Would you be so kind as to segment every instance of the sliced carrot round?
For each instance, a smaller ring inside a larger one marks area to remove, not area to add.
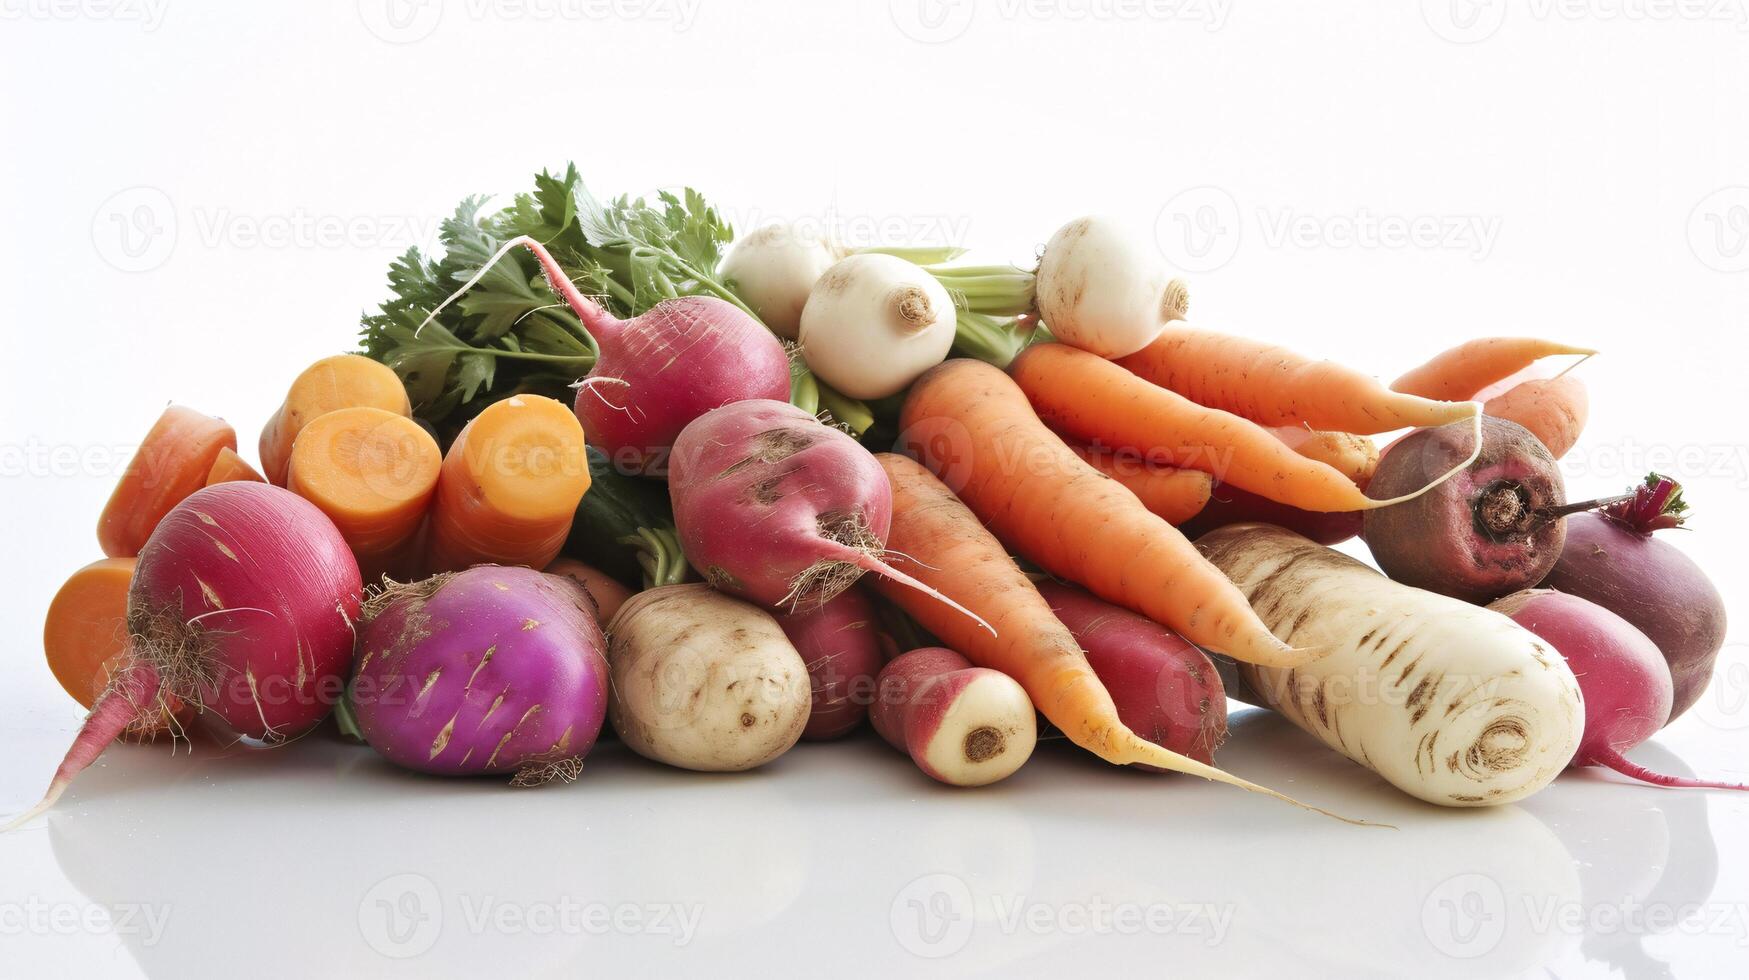
[[[100,516],[97,532],[100,546],[107,557],[135,557],[163,517],[186,497],[206,485],[207,478],[222,450],[236,448],[236,435],[230,424],[176,404],[167,408],[144,439]]]
[[[55,595],[49,607],[44,628],[44,650],[51,670],[63,689],[89,709],[107,685],[111,670],[128,651],[127,600],[136,559],[130,557],[100,559],[76,571]]]
[[[378,555],[396,549],[415,534],[431,501],[443,457],[433,437],[412,419],[381,409],[360,407],[330,412],[305,425],[296,439],[287,472],[287,488],[316,504],[335,524],[355,552]]]
[[[361,355],[349,354],[324,358],[303,371],[294,381],[282,405],[263,430],[259,447],[263,473],[274,484],[284,486],[290,458],[297,436],[306,425],[327,413],[345,408],[364,407],[378,408],[402,416],[411,415],[411,407],[404,385],[392,369]]]

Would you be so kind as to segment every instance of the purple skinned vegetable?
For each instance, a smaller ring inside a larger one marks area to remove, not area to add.
[[[346,699],[360,735],[383,756],[403,767],[440,775],[515,774],[514,785],[528,785],[576,777],[605,720],[608,690],[605,642],[583,589],[571,580],[525,568],[485,565],[387,589],[369,600],[358,636],[357,668]]]

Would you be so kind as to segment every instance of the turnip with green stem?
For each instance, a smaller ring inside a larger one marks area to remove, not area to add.
[[[925,371],[945,359],[955,340],[957,313],[947,290],[921,267],[892,255],[860,254],[838,261],[816,282],[801,315],[799,339],[803,357],[814,374],[844,394],[861,399],[885,398],[903,389]]]
[[[1110,218],[1092,216],[1075,219],[1058,230],[1046,245],[1034,273],[1010,266],[931,267],[930,272],[949,289],[962,309],[969,313],[1005,317],[1036,314],[1059,341],[1110,358],[1122,357],[1142,349],[1158,337],[1168,323],[1185,318],[1188,307],[1188,288],[1165,269],[1156,249]]]

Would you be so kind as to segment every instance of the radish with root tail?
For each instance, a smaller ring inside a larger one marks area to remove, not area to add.
[[[388,583],[366,602],[357,645],[357,666],[347,693],[347,707],[361,737],[385,758],[405,768],[438,775],[514,774],[515,786],[576,778],[605,721],[608,692],[606,643],[585,589],[574,580],[525,568],[481,565],[408,584]]]
[[[755,318],[733,303],[711,296],[688,296],[664,300],[638,316],[623,321],[580,292],[544,245],[525,236],[507,241],[476,274],[426,317],[426,324],[481,279],[511,248],[524,247],[536,257],[548,282],[592,336],[597,352],[591,372],[578,383],[575,410],[592,444],[600,447],[618,470],[644,475],[665,476],[668,452],[683,427],[713,408],[745,399],[785,399],[790,393],[790,366],[781,342]]]
[[[1071,631],[1097,676],[1110,693],[1121,721],[1141,738],[1204,764],[1213,765],[1213,752],[1227,737],[1226,695],[1219,675],[1207,654],[1172,631],[1143,616],[1104,601],[1077,587],[1046,579],[1036,585],[1058,619]],[[1139,764],[1138,768],[1162,771],[1156,767]]]
[[[941,782],[966,787],[988,785],[1009,776],[1029,759],[1037,740],[1036,710],[1022,685],[1000,671],[974,666],[967,658],[945,647],[916,649],[898,656],[881,670],[870,716],[877,733],[893,747],[907,753],[924,773]]]
[[[1566,545],[1541,586],[1585,598],[1621,616],[1651,639],[1666,659],[1673,682],[1672,706],[1666,724],[1685,713],[1705,692],[1727,635],[1727,609],[1717,588],[1695,562],[1656,532],[1684,526],[1687,508],[1679,483],[1654,473],[1630,496],[1599,512],[1578,514],[1569,518]]]
[[[892,519],[892,485],[876,458],[854,440],[784,401],[748,400],[715,409],[688,426],[674,445],[669,484],[675,519],[685,554],[695,570],[713,587],[763,605],[793,611],[829,601],[869,571],[927,595],[990,627],[951,598],[888,565],[882,556]]]
[[[946,289],[922,267],[887,254],[857,254],[838,261],[816,281],[801,316],[799,340],[803,357],[814,374],[841,392],[857,399],[880,399],[900,392],[925,371],[946,359],[956,337],[956,310]]]
[[[616,733],[639,755],[677,767],[700,771],[740,771],[760,766],[782,755],[798,741],[808,721],[811,707],[809,676],[802,659],[769,612],[695,583],[660,587],[639,593],[623,605],[609,625],[610,717]]]
[[[263,745],[286,742],[319,725],[339,698],[350,668],[362,589],[357,563],[339,531],[315,506],[286,490],[265,483],[227,482],[196,491],[164,516],[139,554],[127,601],[127,628],[131,636],[131,659],[119,665],[108,689],[96,702],[40,804],[8,826],[15,826],[51,807],[73,779],[130,726],[159,718],[167,707],[179,702],[197,711],[196,723],[217,735]]]
[[[1466,466],[1462,462],[1475,451],[1472,424],[1458,423],[1415,431],[1392,446],[1382,460],[1366,492],[1374,498],[1394,498],[1420,488],[1458,464],[1463,469],[1420,496],[1365,513],[1364,537],[1381,570],[1401,583],[1481,604],[1540,582],[1560,556],[1567,533],[1566,515],[1598,506],[1598,501],[1569,506],[1558,462],[1541,442],[1516,423],[1484,416],[1481,452]]]
[[[1564,657],[1577,678],[1585,701],[1586,732],[1569,767],[1601,766],[1637,780],[1668,787],[1749,790],[1749,785],[1692,779],[1653,772],[1626,759],[1622,753],[1646,741],[1661,728],[1669,714],[1673,689],[1669,669],[1656,645],[1640,630],[1605,608],[1581,598],[1551,590],[1521,590],[1487,607],[1506,615],[1553,646]]]
[[[1035,274],[1007,266],[979,267],[937,267],[930,269],[969,313],[1003,316],[1037,314],[1057,340],[1108,358],[1126,357],[1153,342],[1170,322],[1184,319],[1188,309],[1188,292],[1182,280],[1172,278],[1158,259],[1158,250],[1112,218],[1093,216],[1075,219],[1058,230],[1046,244]]]
[[[1527,797],[1554,779],[1575,755],[1585,725],[1585,709],[1574,673],[1549,644],[1497,612],[1390,581],[1362,563],[1280,528],[1252,523],[1222,528],[1201,538],[1196,546],[1243,591],[1260,616],[1286,643],[1329,651],[1324,657],[1291,669],[1239,666],[1245,689],[1229,687],[1234,696],[1254,696],[1336,751],[1374,771],[1406,793],[1435,804],[1460,807],[1503,804]]]
[[[861,588],[853,586],[824,604],[777,616],[778,623],[804,660],[811,682],[812,707],[803,738],[807,740],[826,740],[839,737],[857,728],[868,714],[874,692],[875,678],[884,663],[874,605]]]

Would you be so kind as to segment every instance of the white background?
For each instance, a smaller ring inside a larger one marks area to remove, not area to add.
[[[744,229],[779,217],[835,226],[855,243],[964,243],[990,259],[1025,261],[1064,219],[1101,210],[1148,228],[1192,282],[1192,322],[1286,342],[1387,377],[1470,335],[1531,333],[1594,346],[1592,427],[1567,464],[1572,497],[1616,492],[1653,465],[1682,477],[1699,514],[1681,544],[1712,571],[1740,622],[1749,474],[1742,399],[1749,289],[1749,17],[1742,0],[1428,0],[1424,4],[959,0],[865,2],[366,0],[228,3],[185,0],[0,0],[0,256],[6,372],[0,391],[3,514],[0,814],[33,802],[81,714],[46,671],[36,641],[47,600],[67,573],[98,555],[91,529],[127,451],[171,399],[233,420],[247,446],[301,365],[350,346],[360,311],[382,298],[385,265],[468,193],[523,190],[534,170],[575,160],[598,193],[698,186]],[[666,771],[609,749],[575,786],[530,793],[395,774],[366,751],[313,740],[274,755],[113,749],[55,815],[0,840],[0,974],[464,975],[501,962],[539,971],[872,974],[1146,969],[1221,976],[1512,973],[1647,976],[1653,959],[1702,976],[1749,957],[1749,799],[1638,788],[1580,773],[1516,808],[1457,814],[1415,805],[1275,718],[1239,718],[1221,762],[1243,775],[1401,830],[1354,830],[1220,787],[1112,771],[1053,745],[1009,783],[973,794],[933,786],[873,740],[802,748],[762,773],[727,779]],[[1738,629],[1714,695],[1635,757],[1652,764],[1749,779],[1749,661]],[[1197,904],[1227,915],[1102,934],[1100,907],[1172,911]],[[653,922],[655,905],[702,916],[685,943]],[[601,903],[621,921],[598,936],[565,905]]]

